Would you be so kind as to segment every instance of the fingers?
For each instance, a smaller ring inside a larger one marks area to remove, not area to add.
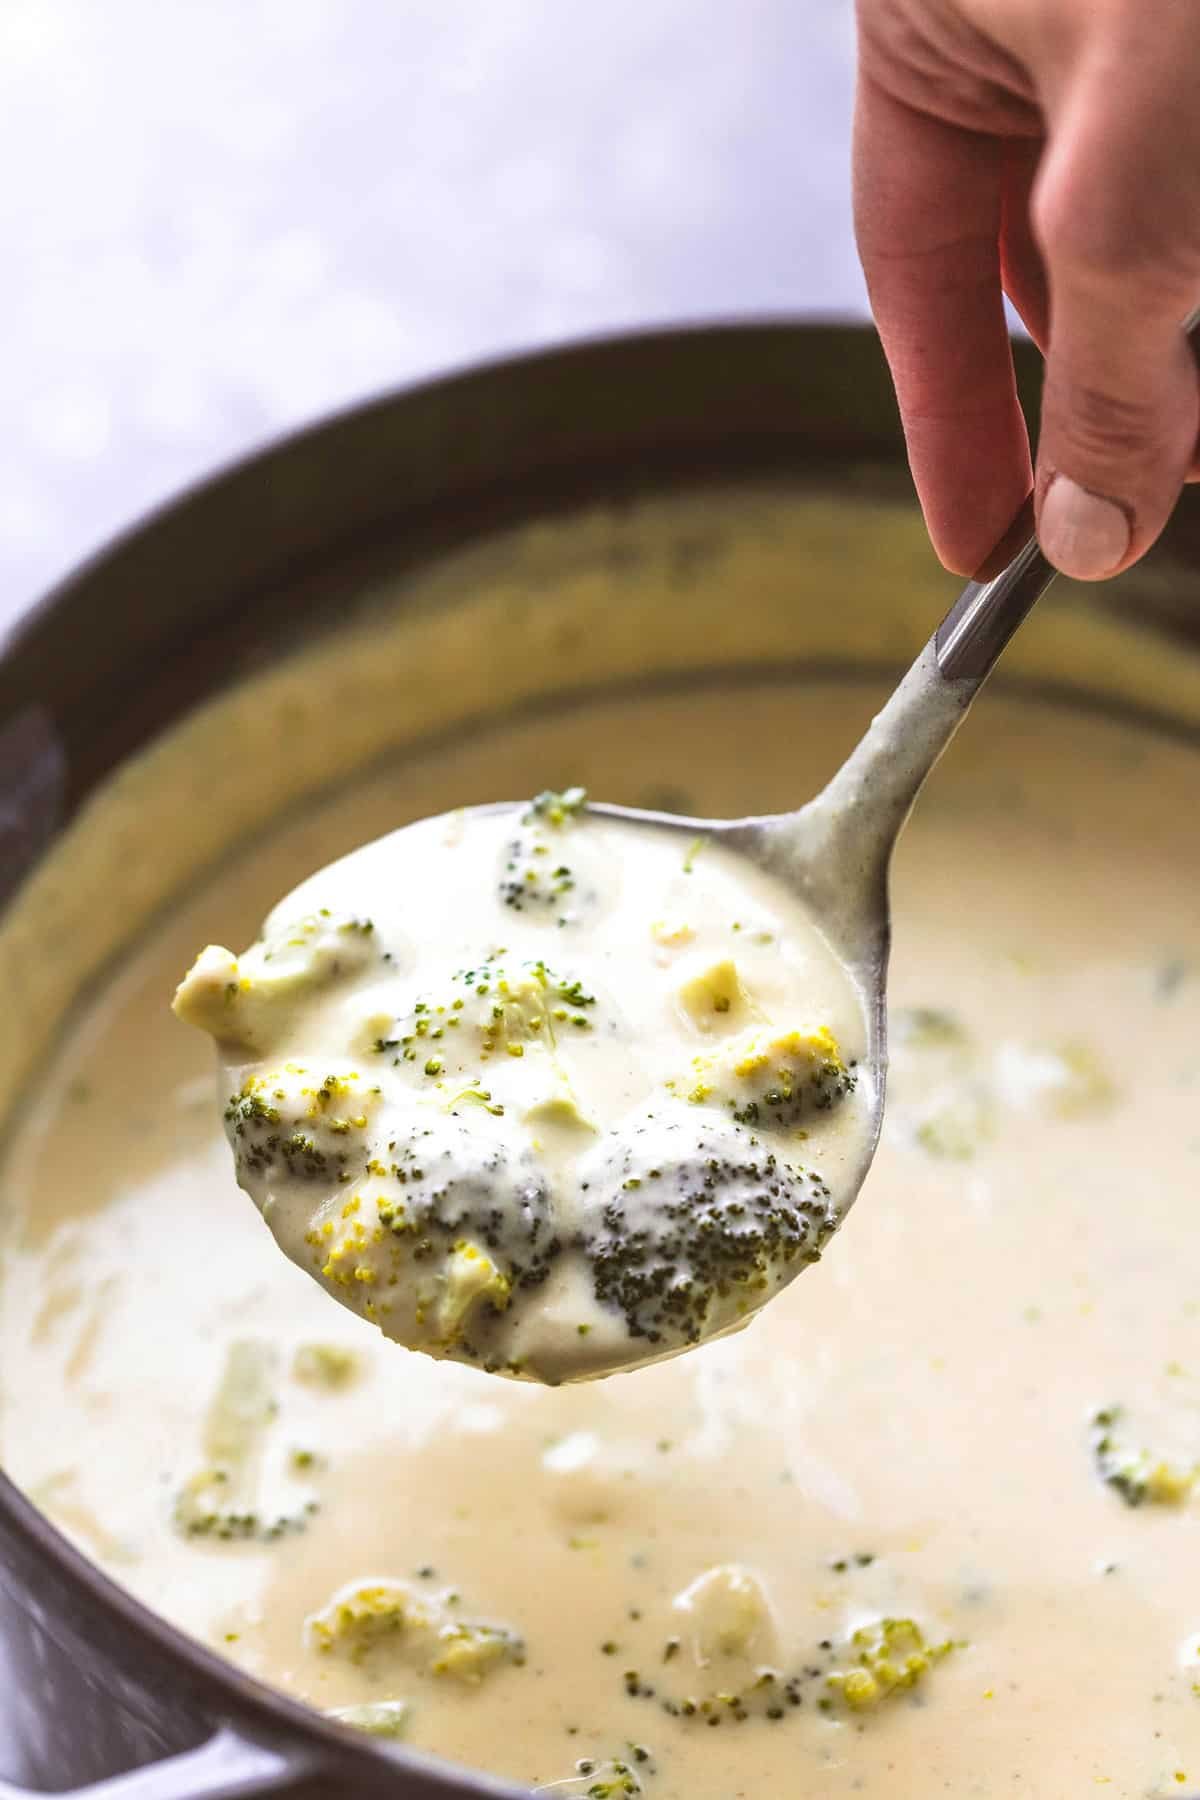
[[[1036,486],[1039,536],[1049,560],[1077,579],[1096,579],[1115,573],[1137,559],[1160,534],[1195,456],[1200,425],[1200,382],[1181,322],[1200,296],[1200,30],[1189,19],[1186,33],[1157,30],[1182,17],[1175,0],[1165,0],[1155,31],[1093,47],[1063,91],[1051,122],[1051,141],[1032,195],[1032,223],[1050,283],[1050,333]]]
[[[1002,286],[1034,342],[1045,353],[1049,336],[1049,291],[1045,267],[1031,224],[1031,196],[1044,146],[1041,140],[1020,139],[1005,144],[1000,240]]]
[[[999,250],[1005,154],[1001,139],[970,133],[906,105],[860,72],[855,124],[854,191],[856,232],[872,305],[894,380],[916,485],[934,547],[947,568],[970,575],[986,557],[1023,502],[1031,482],[1028,442],[1016,392],[1002,299]]]

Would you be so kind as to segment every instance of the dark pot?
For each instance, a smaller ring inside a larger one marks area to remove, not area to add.
[[[492,366],[383,399],[300,434],[191,491],[111,546],[25,614],[0,650],[0,899],[11,904],[103,782],[228,681],[269,660],[286,619],[288,636],[336,628],[349,591],[385,572],[410,570],[510,525],[600,502],[615,518],[645,493],[768,480],[857,499],[868,537],[872,506],[911,506],[891,392],[874,335],[856,328],[777,324],[662,333],[588,345]],[[516,1794],[508,1785],[354,1735],[251,1680],[150,1613],[90,1565],[7,1479],[0,1475],[0,1768],[0,1800],[67,1790],[109,1800],[191,1800],[257,1794],[430,1797]],[[1129,608],[1162,632],[1178,631],[1179,573],[1200,564],[1200,509],[1189,496],[1155,556],[1099,602]],[[929,561],[929,628],[949,587]],[[1032,392],[1037,361],[1022,348],[1018,367]],[[33,1027],[6,1003],[6,1032]],[[767,667],[782,659],[760,644],[749,659]]]

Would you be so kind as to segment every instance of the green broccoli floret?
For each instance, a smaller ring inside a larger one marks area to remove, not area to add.
[[[351,1585],[338,1591],[324,1608],[309,1617],[305,1625],[306,1642],[317,1654],[341,1657],[358,1667],[381,1652],[392,1652],[425,1675],[453,1678],[473,1687],[504,1663],[523,1664],[524,1649],[521,1637],[506,1626],[457,1618],[455,1614],[456,1594],[426,1595],[402,1581],[386,1580]]]
[[[418,1596],[408,1584],[394,1580],[351,1585],[335,1594],[328,1604],[305,1621],[305,1635],[308,1646],[323,1655],[340,1655],[355,1666],[361,1666],[379,1647],[402,1646],[414,1662],[424,1657],[426,1641],[436,1629],[441,1615],[437,1601]]]
[[[519,1637],[508,1628],[486,1623],[455,1620],[442,1623],[436,1637],[436,1649],[428,1665],[430,1675],[456,1680],[468,1685],[477,1685],[496,1668],[506,1663],[522,1664],[524,1660],[523,1646]]]
[[[290,1063],[280,1068],[248,1076],[239,1090],[230,1096],[223,1114],[239,1180],[284,1175],[342,1186],[365,1166],[367,1154],[365,1133],[380,1098],[380,1088],[365,1083],[356,1070],[327,1071]]]
[[[532,1292],[545,1281],[564,1246],[554,1227],[548,1184],[530,1156],[515,1154],[448,1116],[391,1141],[368,1165],[366,1177],[332,1215],[305,1234],[315,1272],[337,1295],[400,1342],[438,1354],[459,1354],[491,1371],[511,1368],[499,1347],[503,1317],[515,1297]]]
[[[222,1375],[208,1412],[203,1441],[205,1464],[185,1482],[176,1499],[174,1513],[175,1528],[188,1537],[267,1542],[303,1529],[319,1506],[312,1496],[293,1506],[269,1509],[260,1501],[261,1467],[267,1434],[278,1412],[277,1388],[278,1356],[273,1346],[263,1340],[235,1340],[228,1349]],[[302,1472],[293,1462],[291,1473]]]
[[[455,1242],[467,1240],[484,1246],[509,1266],[515,1287],[540,1286],[559,1247],[553,1237],[549,1193],[544,1179],[532,1163],[516,1162],[499,1144],[475,1137],[447,1122],[417,1131],[406,1141],[389,1146],[391,1193],[376,1204],[380,1222],[420,1262],[441,1258]]]
[[[370,920],[322,910],[266,929],[263,938],[239,957],[219,945],[205,947],[178,988],[173,1005],[178,1017],[211,1034],[218,1041],[263,1054],[293,1027],[299,1012],[315,997],[336,983],[352,980],[387,959]]]
[[[372,1054],[390,1056],[393,1067],[406,1063],[434,1078],[445,1078],[441,1085],[478,1074],[494,1058],[521,1056],[540,1047],[555,1049],[562,1035],[592,1030],[596,998],[576,975],[558,973],[541,958],[509,963],[499,953],[473,966],[455,971],[441,989],[414,1001],[409,1009],[391,1021],[375,1019],[386,1026],[369,1045]]]
[[[517,911],[538,910],[553,912],[560,910],[565,898],[577,886],[574,871],[563,855],[562,835],[586,805],[586,791],[579,786],[559,792],[548,790],[538,795],[521,817],[518,830],[504,850],[499,892],[503,903]]]
[[[891,1055],[892,1117],[904,1122],[914,1142],[929,1155],[947,1161],[968,1161],[995,1131],[993,1084],[979,1065],[978,1055],[966,1028],[954,1015],[930,1006],[893,1010],[888,1017]]]
[[[630,1336],[652,1343],[692,1343],[745,1317],[800,1267],[817,1260],[837,1221],[828,1188],[816,1172],[781,1162],[753,1136],[724,1125],[689,1135],[678,1122],[652,1119],[646,1125],[659,1149],[641,1150],[635,1133],[608,1139],[580,1164],[579,1175],[588,1215],[580,1238],[599,1303],[623,1314]],[[679,1145],[666,1155],[660,1146],[672,1135]]]
[[[267,1543],[304,1530],[320,1506],[316,1499],[308,1499],[292,1509],[266,1510],[257,1505],[245,1503],[234,1497],[234,1477],[226,1469],[210,1468],[198,1472],[186,1482],[177,1497],[174,1510],[174,1523],[179,1533],[191,1538],[210,1538],[221,1542],[248,1541]]]
[[[929,1644],[920,1626],[912,1619],[883,1618],[854,1631],[842,1654],[843,1666],[836,1668],[825,1678],[829,1696],[856,1711],[875,1707],[895,1693],[911,1689],[924,1679],[932,1667],[957,1647],[953,1641]]]
[[[965,1087],[961,1092],[939,1099],[916,1120],[913,1132],[916,1143],[930,1155],[944,1161],[969,1161],[991,1134],[994,1121],[989,1097],[980,1091]]]
[[[723,1105],[737,1124],[755,1127],[793,1127],[835,1107],[855,1091],[857,1079],[853,1066],[844,1063],[837,1041],[826,1027],[773,1033],[752,1030],[736,1035],[716,1052],[693,1059],[693,1072],[685,1097],[693,1104]]]
[[[1127,1505],[1135,1508],[1143,1504],[1180,1505],[1189,1498],[1195,1487],[1200,1470],[1181,1468],[1144,1450],[1134,1450],[1121,1443],[1115,1433],[1123,1415],[1121,1407],[1112,1406],[1097,1410],[1092,1419],[1091,1442],[1094,1462],[1101,1479],[1116,1492]]]

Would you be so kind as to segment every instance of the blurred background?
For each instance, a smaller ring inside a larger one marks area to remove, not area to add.
[[[192,477],[290,427],[383,388],[501,352],[649,322],[791,311],[860,316],[866,307],[851,234],[848,179],[852,81],[852,0],[401,0],[0,0],[0,395],[0,624],[95,545]]]

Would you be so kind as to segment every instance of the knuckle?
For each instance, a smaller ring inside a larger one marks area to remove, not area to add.
[[[1106,291],[1133,286],[1165,305],[1177,305],[1195,292],[1200,275],[1200,259],[1187,234],[1173,227],[1166,208],[1147,202],[1146,195],[1129,191],[1127,182],[1108,182],[1092,169],[1085,186],[1073,172],[1036,184],[1029,211],[1033,234],[1052,275],[1087,290]]]

